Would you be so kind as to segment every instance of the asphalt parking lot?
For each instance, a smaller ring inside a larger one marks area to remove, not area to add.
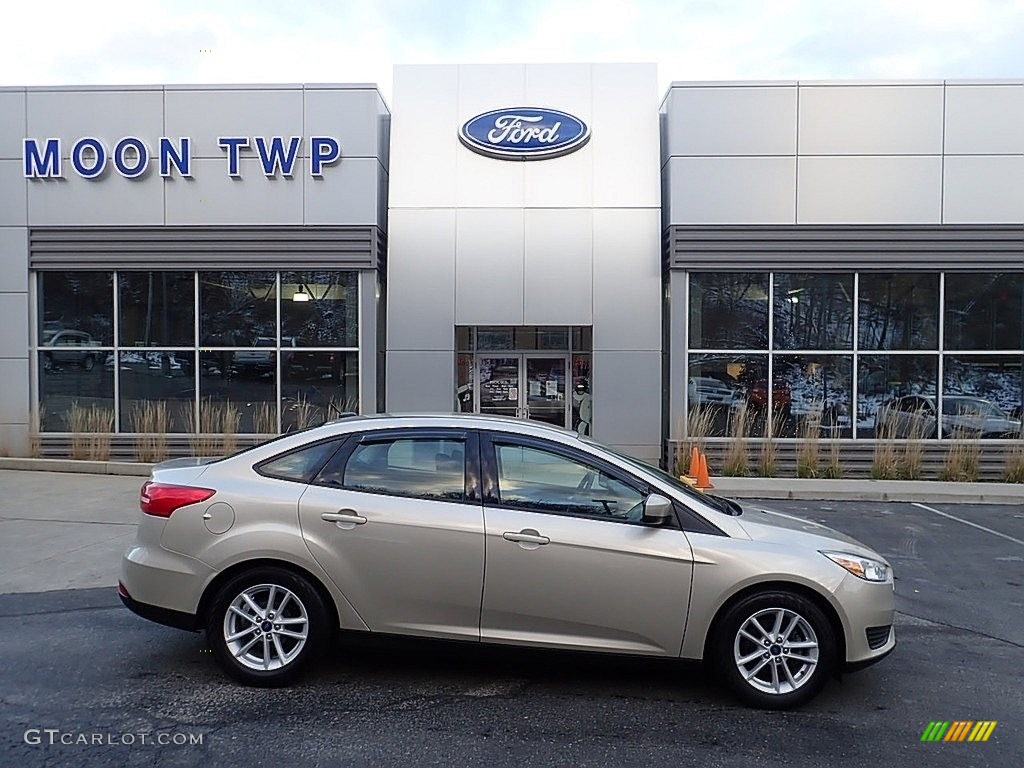
[[[831,683],[820,697],[800,711],[768,713],[741,708],[696,664],[347,636],[314,677],[287,691],[235,687],[220,675],[201,637],[149,624],[122,609],[111,587],[34,592],[5,567],[0,588],[17,581],[20,592],[0,596],[0,765],[489,765],[685,765],[722,766],[925,765],[1014,766],[1024,752],[1024,506],[917,505],[901,503],[764,502],[763,506],[825,522],[882,551],[896,568],[899,646],[889,660]],[[933,720],[998,720],[987,743],[921,743],[922,730]],[[127,734],[203,739],[193,745],[122,744],[47,744],[48,727],[79,741],[79,734],[124,741]],[[6,535],[12,502],[8,493],[0,506],[0,534]]]

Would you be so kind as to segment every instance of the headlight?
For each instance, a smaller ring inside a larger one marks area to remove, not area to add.
[[[849,553],[829,551],[821,551],[822,554],[855,576],[871,582],[886,582],[891,576],[891,569],[880,561]]]

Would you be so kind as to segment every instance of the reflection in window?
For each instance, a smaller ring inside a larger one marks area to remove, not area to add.
[[[51,432],[102,432],[113,431],[114,410],[113,362],[112,353],[104,352],[98,363],[88,369],[80,365],[60,363],[49,364],[41,352],[39,367],[39,414],[41,430]],[[109,428],[96,428],[106,426],[82,422],[87,408],[94,416],[102,412],[104,422],[109,421]]]
[[[938,275],[933,273],[921,274],[861,273],[859,280],[859,348],[863,350],[920,350],[937,348],[937,327],[939,306],[938,293]]]
[[[774,344],[777,349],[796,349],[823,350],[852,348],[853,316],[853,274],[816,274],[776,273],[774,277]]]
[[[357,273],[353,271],[340,272],[328,271],[304,271],[300,272],[282,272],[281,277],[281,328],[282,346],[313,347],[356,347],[358,343],[358,294]]]
[[[764,273],[691,273],[689,284],[690,307],[689,318],[689,346],[695,349],[768,349],[768,275]]]
[[[349,490],[446,501],[463,500],[465,493],[465,447],[462,441],[443,439],[397,439],[399,440],[364,443],[355,448],[345,465],[343,484]],[[320,480],[328,484],[338,484],[336,472],[329,466],[325,470]]]
[[[994,273],[990,274],[948,274],[945,283],[945,348],[955,350],[1024,350],[1024,273]]]
[[[475,413],[474,384],[474,358],[472,354],[457,354],[457,361],[455,407],[455,413]]]
[[[111,272],[72,272],[40,272],[38,281],[39,346],[61,345],[66,346],[113,346],[113,300]]]
[[[690,354],[687,391],[689,435],[702,434],[712,436],[727,435],[732,412],[744,406],[748,409],[748,431],[755,434],[763,433],[768,410],[768,382],[767,355],[751,355],[720,353]],[[772,408],[777,412],[788,411],[788,402],[776,397]]]
[[[498,467],[498,480],[500,500],[503,506],[547,512],[602,518],[612,521],[642,522],[644,495],[627,485],[594,468],[560,455],[529,447],[497,444],[495,448]]]
[[[229,434],[245,433],[278,434],[276,371],[276,351],[255,348],[251,351],[235,352],[216,352],[200,351],[200,395],[199,432]]]
[[[143,433],[192,432],[195,426],[195,407],[194,352],[141,350],[123,350],[119,352],[119,386],[121,431]]]
[[[937,369],[938,361],[936,355],[861,355],[858,359],[858,386],[857,437],[874,437],[876,428],[876,416],[882,406],[890,401],[911,396],[935,396],[937,388]],[[905,402],[900,405],[914,410]]]
[[[944,405],[949,396],[967,396],[988,404],[986,408],[992,420],[985,432],[1020,432],[1021,413],[1024,408],[1024,373],[1022,369],[1024,358],[1020,355],[988,356],[955,356],[947,355],[944,359]]]
[[[782,437],[805,436],[807,423],[816,424],[823,435],[835,437],[850,437],[852,433],[851,407],[852,401],[852,357],[837,355],[779,355],[774,358],[774,395],[780,419],[775,423]]]
[[[314,426],[339,417],[342,413],[358,411],[358,353],[338,351],[326,352],[311,352],[282,350],[282,430],[286,432]]]
[[[593,403],[591,391],[591,356],[587,354],[573,354],[571,360],[572,367],[571,372],[572,390],[570,394],[571,401],[572,428],[581,436],[587,436],[592,435],[593,423]]]
[[[298,449],[272,459],[259,465],[259,472],[264,475],[275,478],[308,483],[338,448],[343,440],[329,440]]]
[[[276,274],[272,272],[233,272],[199,272],[200,334],[200,344],[213,347],[254,346],[259,338],[270,339],[276,344]]]
[[[119,346],[193,346],[195,342],[194,315],[194,294],[195,276],[193,272],[119,272],[118,277],[119,305]]]

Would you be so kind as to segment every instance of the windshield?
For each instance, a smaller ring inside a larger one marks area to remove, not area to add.
[[[583,441],[597,446],[639,469],[654,475],[669,486],[688,497],[710,506],[727,515],[734,516],[742,513],[742,508],[736,503],[724,498],[698,491],[671,474],[654,465],[650,464],[586,438],[582,438]]]

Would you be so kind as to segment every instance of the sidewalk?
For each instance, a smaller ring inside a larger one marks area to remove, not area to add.
[[[855,479],[820,479],[715,477],[711,479],[715,487],[712,493],[739,498],[850,501],[881,501],[935,503],[965,503],[1024,504],[1024,485],[1007,483],[981,483]]]

